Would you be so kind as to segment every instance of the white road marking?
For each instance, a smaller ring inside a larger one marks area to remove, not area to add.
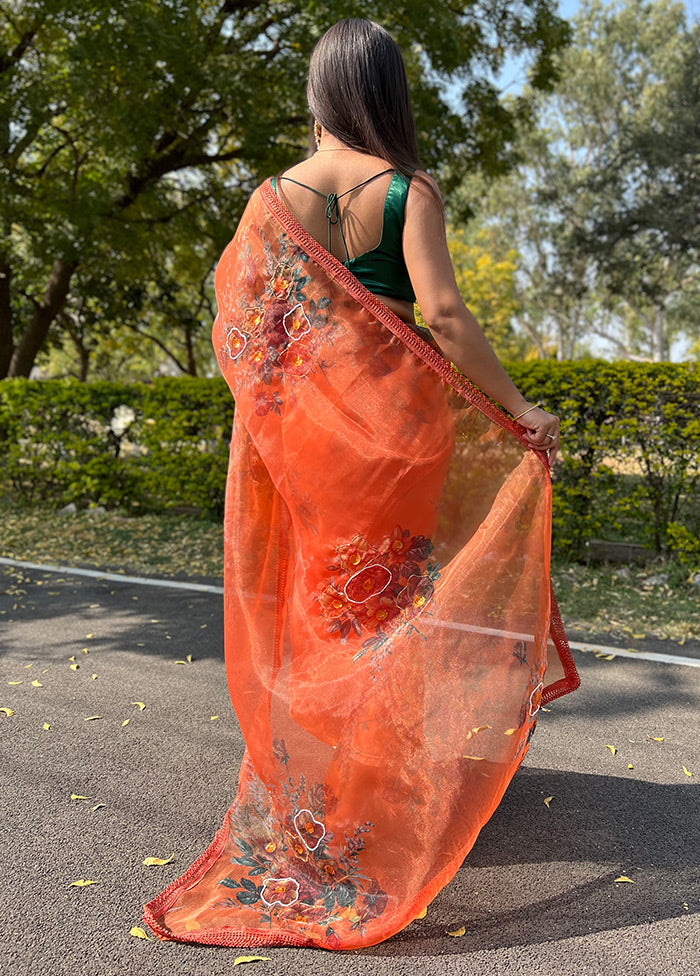
[[[5,558],[0,557],[0,565],[5,565],[46,572],[82,576],[96,579],[141,585],[212,593],[223,594],[223,587],[164,579],[146,578],[115,573],[110,573],[59,565],[39,564]]]
[[[40,564],[0,557],[0,565],[4,565],[52,573],[81,576],[102,580],[141,585],[219,594],[223,594],[223,587],[164,579],[147,578],[58,565]],[[576,642],[570,642],[570,648],[584,652],[596,652],[634,659],[681,666],[700,667],[700,659],[641,650],[637,651],[613,646]],[[441,621],[430,622],[434,625],[443,626],[457,626],[461,629],[475,630],[487,633],[501,633],[494,630]],[[528,635],[513,634],[508,636],[527,638]],[[430,618],[426,618],[423,623],[427,623]]]

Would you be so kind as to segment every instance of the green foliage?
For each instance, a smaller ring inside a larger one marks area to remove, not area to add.
[[[528,116],[529,98],[504,99],[492,80],[514,52],[527,63],[534,88],[548,88],[553,78],[553,54],[568,40],[568,29],[552,0],[474,5],[446,0],[397,4],[388,0],[328,0],[324,5],[296,0],[147,0],[57,2],[53,0],[0,1],[0,376],[28,376],[39,350],[68,346],[78,364],[58,358],[58,365],[83,378],[94,364],[103,376],[114,359],[103,341],[107,333],[120,345],[133,341],[156,348],[159,359],[196,376],[209,351],[200,340],[211,324],[209,282],[212,265],[231,236],[252,188],[305,155],[310,131],[304,84],[311,48],[328,26],[344,16],[371,17],[387,26],[405,53],[424,164],[431,169],[452,160],[454,174],[474,166],[492,174],[505,168],[516,123]],[[465,104],[455,111],[455,91],[462,93]]]
[[[0,485],[13,498],[59,506],[71,502],[140,511],[187,510],[214,515],[222,513],[233,405],[224,380],[180,377],[133,385],[99,382],[7,380],[0,384],[0,436],[4,457]],[[567,363],[541,361],[513,364],[508,370],[526,398],[542,402],[562,420],[562,460],[554,469],[554,548],[560,554],[579,554],[588,539],[599,537],[643,543],[658,552],[671,551],[692,570],[700,545],[700,365],[613,363],[590,360]]]
[[[224,379],[181,378],[156,380],[153,384],[81,383],[69,380],[39,382],[22,379],[7,380],[0,384],[0,438],[4,453],[2,477],[6,491],[26,502],[93,504],[112,508],[158,510],[174,507],[221,515],[222,511],[233,405]]]
[[[559,552],[578,552],[587,539],[603,536],[644,543],[659,553],[668,547],[667,528],[672,522],[691,527],[697,522],[700,479],[700,364],[612,363],[587,360],[573,363],[538,362],[513,364],[508,371],[528,399],[541,401],[560,417],[562,426],[562,462],[555,467],[554,542]]]

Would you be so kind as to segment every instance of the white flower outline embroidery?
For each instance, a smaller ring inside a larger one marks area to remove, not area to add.
[[[245,350],[248,344],[249,334],[243,331],[236,326],[232,326],[227,330],[225,343],[228,354],[233,361],[237,360]],[[231,347],[230,343],[233,336],[237,336],[242,342],[241,348],[234,352]]]
[[[301,303],[296,303],[283,317],[283,325],[287,334],[292,341],[298,341],[311,330],[311,325]],[[301,312],[301,318],[306,324],[305,328],[301,327],[291,332],[286,321],[293,317],[297,311]]]
[[[315,851],[323,840],[326,834],[325,824],[315,818],[311,810],[303,808],[296,813],[293,819],[295,829],[305,847],[311,852]],[[304,813],[308,814],[314,824],[320,826],[322,830],[322,834],[321,835],[313,846],[308,843],[307,839],[299,828],[297,821],[298,817]]]
[[[539,710],[541,706],[541,693],[544,687],[543,681],[540,681],[539,683],[531,693],[529,699],[529,717],[532,718]],[[537,707],[533,709],[533,699],[536,694],[540,693],[540,697],[538,701]]]
[[[271,907],[276,904],[282,905],[284,907],[288,907],[296,903],[299,897],[299,883],[293,878],[285,877],[283,878],[268,878],[264,879],[260,895],[261,899],[266,906]],[[267,885],[278,884],[286,884],[290,883],[294,886],[295,894],[293,901],[282,901],[278,898],[269,902],[265,896],[265,889]]]
[[[349,578],[344,585],[343,592],[346,597],[351,603],[359,605],[364,603],[371,599],[380,595],[389,585],[392,579],[392,573],[388,568],[380,563],[375,563],[364,567]],[[381,589],[374,591],[361,600],[355,600],[349,596],[347,589],[354,579],[372,569],[381,568],[387,575],[386,581]]]

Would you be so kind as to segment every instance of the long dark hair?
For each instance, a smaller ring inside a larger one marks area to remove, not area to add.
[[[370,20],[350,18],[341,20],[329,29],[316,44],[310,60],[307,96],[310,111],[325,129],[350,148],[383,158],[395,169],[408,177],[420,166],[415,128],[403,59],[398,45],[384,28]]]

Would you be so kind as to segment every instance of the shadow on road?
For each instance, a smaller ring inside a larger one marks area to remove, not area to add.
[[[607,932],[680,916],[696,909],[700,870],[695,853],[700,849],[697,787],[690,785],[663,785],[615,777],[523,767],[452,884],[442,891],[428,909],[428,915],[387,942],[361,953],[370,956],[420,956],[426,953],[426,943],[439,939],[442,954],[461,954],[472,951],[541,944],[597,932]],[[445,945],[445,930],[464,924],[468,932]],[[550,811],[541,803],[544,795],[556,796]],[[615,884],[615,878],[625,874],[636,882]]]

